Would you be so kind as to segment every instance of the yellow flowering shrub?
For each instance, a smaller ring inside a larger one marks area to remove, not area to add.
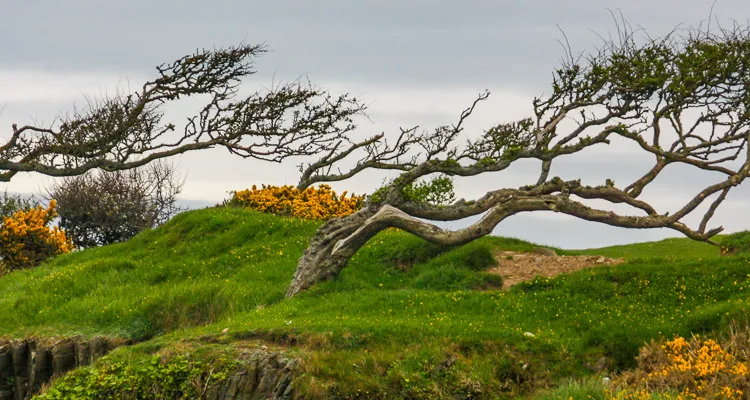
[[[681,337],[677,337],[661,345],[654,343],[643,348],[638,358],[638,368],[634,371],[625,373],[615,381],[620,389],[612,395],[612,399],[631,400],[652,399],[655,394],[659,393],[659,398],[680,400],[697,399],[713,399],[736,400],[747,399],[750,392],[750,328],[743,331],[735,331],[723,346],[713,339],[706,339],[696,336],[689,340]]]
[[[281,186],[263,185],[259,190],[254,184],[251,189],[234,192],[229,204],[248,208],[267,213],[284,216],[292,216],[311,220],[345,216],[353,213],[361,208],[365,196],[351,195],[347,198],[347,191],[338,196],[328,185],[322,184],[317,188],[309,187],[302,191],[291,185]]]
[[[57,215],[55,200],[51,200],[47,208],[40,206],[26,210],[20,210],[9,216],[3,217],[0,229],[0,257],[2,257],[2,264],[0,264],[0,272],[5,272],[17,269],[34,267],[50,256],[69,252],[73,250],[74,246],[71,240],[61,228],[48,226]]]

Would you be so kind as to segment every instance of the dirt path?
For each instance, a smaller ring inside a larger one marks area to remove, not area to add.
[[[503,289],[507,289],[520,282],[532,280],[537,276],[544,276],[549,277],[564,273],[569,273],[586,268],[605,265],[615,265],[623,262],[623,259],[615,259],[598,256],[558,256],[550,249],[536,248],[535,252],[529,253],[506,251],[500,251],[494,255],[499,265],[487,271],[504,277]]]

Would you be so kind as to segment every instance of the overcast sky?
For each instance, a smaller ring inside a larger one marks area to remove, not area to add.
[[[549,91],[550,76],[563,54],[559,41],[564,31],[575,52],[593,48],[616,27],[610,12],[621,13],[632,24],[644,27],[651,35],[661,35],[679,25],[688,26],[706,22],[713,4],[713,17],[725,25],[735,20],[746,25],[750,12],[748,0],[617,1],[597,0],[499,0],[489,1],[421,0],[215,1],[175,0],[90,1],[0,1],[0,110],[0,135],[8,137],[11,123],[49,122],[58,113],[83,104],[83,95],[101,95],[129,85],[137,86],[154,75],[154,66],[200,49],[245,43],[266,43],[273,51],[257,61],[258,72],[247,85],[268,85],[275,80],[290,80],[305,75],[315,84],[336,92],[350,92],[368,102],[370,119],[361,128],[369,132],[394,131],[399,126],[434,126],[451,122],[485,88],[493,93],[490,101],[484,103],[468,126],[477,131],[497,123],[530,116],[532,98]],[[225,150],[217,149],[180,156],[174,160],[187,179],[182,198],[213,205],[227,197],[227,192],[262,183],[295,184],[298,176],[294,162],[274,165],[229,156]],[[512,217],[499,225],[495,233],[568,248],[582,248],[650,240],[677,235],[669,230],[637,231],[615,228],[548,213],[535,213]],[[552,174],[568,179],[580,177],[586,184],[599,185],[608,177],[619,183],[634,179],[650,167],[650,159],[625,146],[602,146],[554,165]],[[705,185],[716,180],[715,176],[675,170],[668,172],[648,189],[644,197],[665,211],[677,208]],[[495,187],[533,184],[539,171],[536,163],[520,163],[504,173],[456,182],[459,197],[474,198]],[[750,188],[744,187],[730,194],[713,221],[731,231],[747,229],[750,222],[747,199]],[[4,187],[15,192],[35,192],[49,182],[49,177],[20,174]],[[354,180],[334,185],[336,189],[370,193],[382,182],[382,174],[366,174]],[[171,110],[178,124],[191,107]]]

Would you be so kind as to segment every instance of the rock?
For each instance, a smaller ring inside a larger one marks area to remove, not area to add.
[[[111,350],[109,341],[105,338],[101,337],[95,337],[89,342],[92,360],[100,358],[107,354]]]
[[[522,334],[526,337],[533,338],[537,337],[532,333],[530,332],[524,332],[524,334]]]
[[[609,370],[609,364],[610,366],[609,360],[605,357],[601,357],[601,358],[597,360],[596,364],[594,366],[594,370],[595,372],[600,373]]]
[[[76,343],[72,340],[68,339],[57,342],[52,348],[51,354],[52,360],[52,376],[58,376],[67,371],[74,369],[76,366]]]
[[[10,343],[0,343],[0,400],[14,400],[14,390],[12,382],[13,372],[13,366],[11,354],[11,348]]]
[[[300,363],[296,360],[291,360],[278,353],[260,350],[246,354],[245,366],[237,373],[229,378],[218,387],[213,388],[207,392],[206,399],[211,400],[267,399],[293,399],[295,394],[293,382]]]
[[[539,247],[535,247],[532,251],[533,253],[545,256],[558,257],[557,253],[553,250],[548,248]]]
[[[0,400],[27,400],[39,392],[53,377],[61,375],[79,366],[88,365],[95,359],[105,354],[122,343],[108,338],[93,338],[90,343],[76,337],[56,341],[35,339],[16,340],[9,342],[0,342]]]
[[[600,257],[595,261],[597,265],[598,264],[602,264],[606,262],[606,258],[604,257]]]
[[[29,383],[31,393],[38,393],[41,389],[43,384],[48,383],[52,375],[52,360],[51,349],[47,343],[39,342],[31,342],[29,346],[31,362],[32,367],[30,372]]]
[[[14,394],[16,399],[25,399],[29,394],[29,365],[28,346],[27,342],[24,340],[11,343],[11,355],[13,367]]]
[[[84,340],[82,340],[77,342],[75,346],[76,358],[76,366],[85,366],[90,364],[92,360],[89,342]]]
[[[119,341],[103,337],[96,337],[89,340],[74,337],[55,341],[31,339],[6,342],[0,341],[0,400],[26,400],[37,394],[51,379],[77,367],[87,365],[123,343]],[[271,351],[265,348],[243,354],[244,364],[238,372],[219,385],[208,390],[203,398],[210,400],[270,399],[292,399],[295,395],[294,379],[298,376],[299,360],[286,358],[283,354]]]

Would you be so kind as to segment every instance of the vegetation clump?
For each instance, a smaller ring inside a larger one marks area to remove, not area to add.
[[[49,197],[57,201],[61,225],[79,248],[88,248],[126,241],[144,229],[153,228],[164,223],[181,210],[176,204],[176,197],[181,192],[183,182],[172,165],[162,162],[155,162],[144,167],[122,171],[104,172],[106,171],[88,172],[79,176],[69,177],[55,184],[48,192]]]
[[[638,358],[638,368],[622,375],[616,381],[623,388],[613,396],[617,399],[651,399],[654,394],[659,394],[668,399],[743,399],[745,394],[750,392],[750,328],[739,330],[733,330],[729,336],[720,343],[716,340],[695,335],[689,339],[678,336],[662,344],[654,341],[642,349]]]
[[[40,206],[26,210],[18,210],[10,216],[3,217],[2,224],[0,228],[0,256],[2,260],[0,267],[0,272],[4,272],[37,266],[45,259],[54,255],[66,253],[72,251],[74,246],[70,238],[63,229],[56,226],[50,227],[52,220],[58,216],[56,210],[56,202],[53,198],[47,208]]]
[[[99,366],[78,369],[56,380],[54,386],[44,393],[36,397],[39,400],[116,398],[121,399],[143,399],[148,398],[171,399],[184,399],[204,397],[209,383],[215,386],[225,381],[227,377],[223,367],[220,371],[214,371],[207,362],[184,356],[177,356],[167,360],[158,354],[151,357],[138,360],[132,363],[121,361],[104,361]]]
[[[243,207],[275,215],[296,217],[309,220],[316,220],[347,216],[359,210],[363,204],[365,196],[350,195],[348,198],[346,191],[339,195],[328,185],[321,184],[318,188],[310,187],[302,190],[290,185],[282,186],[264,185],[259,189],[254,184],[251,189],[234,192],[229,204]]]
[[[35,197],[18,194],[10,193],[7,190],[0,194],[0,218],[8,216],[12,216],[15,212],[22,210],[29,210],[39,205],[39,203]]]

